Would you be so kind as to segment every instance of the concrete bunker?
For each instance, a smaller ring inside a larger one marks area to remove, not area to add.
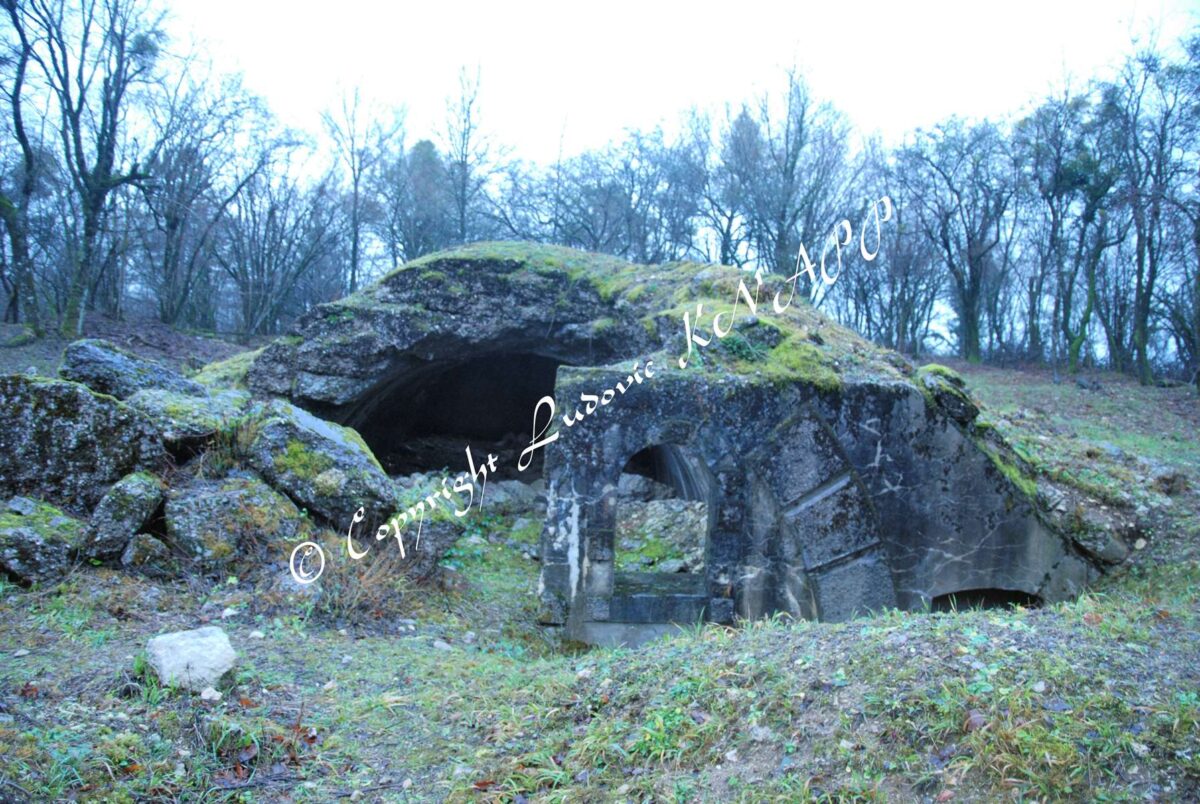
[[[975,421],[979,411],[951,371],[914,367],[799,303],[780,313],[730,317],[730,338],[696,350],[687,369],[677,366],[687,349],[682,314],[691,313],[690,328],[736,296],[739,274],[729,267],[688,264],[641,266],[564,249],[516,244],[486,244],[422,258],[347,299],[324,306],[302,320],[293,336],[273,343],[251,368],[248,381],[256,391],[285,396],[316,413],[358,428],[395,471],[460,465],[466,443],[495,452],[511,477],[545,480],[546,519],[540,543],[539,620],[585,642],[633,644],[691,622],[730,623],[774,614],[834,621],[891,607],[918,611],[973,596],[1052,602],[1075,595],[1105,567],[1042,507],[1038,486],[1003,439]],[[687,567],[631,566],[621,562],[622,501],[628,508],[630,476],[670,488],[676,500],[704,505],[702,559]],[[537,452],[543,466],[515,475],[516,455],[531,439],[535,401],[549,394],[556,402],[555,441]],[[656,372],[585,416],[563,419],[598,389],[610,389],[652,358]]]

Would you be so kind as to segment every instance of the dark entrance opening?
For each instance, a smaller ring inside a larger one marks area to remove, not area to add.
[[[380,393],[370,409],[358,415],[360,432],[389,474],[403,475],[447,469],[454,475],[467,469],[466,449],[469,444],[478,466],[490,453],[498,456],[493,479],[516,478],[531,482],[541,477],[544,450],[536,452],[530,466],[523,473],[517,470],[518,457],[530,441],[534,408],[541,396],[553,396],[558,360],[528,353],[505,353],[480,356],[457,362],[443,361],[409,372]]]
[[[1019,606],[1027,608],[1038,608],[1042,602],[1037,596],[1014,590],[984,588],[958,591],[933,598],[931,602],[931,612],[950,612],[971,609],[1001,609]]]
[[[678,445],[653,445],[633,454],[625,466],[618,487],[614,541],[613,595],[610,609],[613,622],[695,622],[702,619],[709,596],[706,572],[706,552],[713,519],[712,501],[714,481],[703,462]]]

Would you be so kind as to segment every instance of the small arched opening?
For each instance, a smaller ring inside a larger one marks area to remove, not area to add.
[[[703,619],[709,595],[706,571],[710,536],[715,520],[716,483],[703,460],[691,450],[678,444],[651,445],[632,455],[624,466],[618,486],[615,515],[612,620],[627,622],[695,622]]]
[[[1016,590],[992,588],[980,588],[956,591],[932,598],[929,609],[934,612],[952,612],[973,609],[1005,609],[1020,606],[1026,608],[1040,608],[1041,600],[1035,595]]]

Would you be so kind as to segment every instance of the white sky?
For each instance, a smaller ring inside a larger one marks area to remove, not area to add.
[[[219,71],[243,71],[248,88],[264,97],[283,123],[316,132],[321,110],[337,106],[342,92],[359,85],[364,98],[385,106],[405,106],[407,142],[441,132],[446,116],[446,99],[457,93],[459,68],[480,69],[483,124],[493,142],[513,147],[514,155],[545,162],[617,139],[625,128],[671,127],[692,104],[722,113],[726,103],[738,103],[782,86],[784,68],[798,64],[816,95],[833,101],[863,133],[879,132],[891,143],[918,126],[929,126],[950,115],[1001,117],[1021,110],[1072,76],[1075,82],[1113,73],[1137,36],[1171,45],[1200,22],[1199,0],[1011,0],[1005,3],[874,1],[670,3],[645,0],[597,4],[493,2],[372,2],[368,0],[173,0],[170,27],[177,41],[196,40]]]

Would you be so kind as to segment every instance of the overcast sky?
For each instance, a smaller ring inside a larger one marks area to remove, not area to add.
[[[219,71],[243,71],[248,88],[264,97],[284,124],[317,131],[321,110],[337,105],[340,94],[359,85],[366,100],[405,107],[409,142],[444,129],[446,98],[457,93],[459,68],[480,69],[483,124],[495,142],[512,146],[518,156],[545,162],[614,140],[627,128],[671,127],[692,104],[723,113],[723,107],[781,87],[785,68],[797,64],[818,96],[834,101],[863,133],[880,132],[888,142],[954,114],[972,117],[1009,115],[1026,107],[1071,76],[1079,83],[1095,75],[1111,75],[1137,39],[1171,45],[1200,21],[1200,2],[1184,0],[1010,0],[1006,2],[785,2],[661,3],[648,0],[594,4],[491,2],[424,3],[284,0],[174,0],[170,27],[176,40],[196,40]]]

